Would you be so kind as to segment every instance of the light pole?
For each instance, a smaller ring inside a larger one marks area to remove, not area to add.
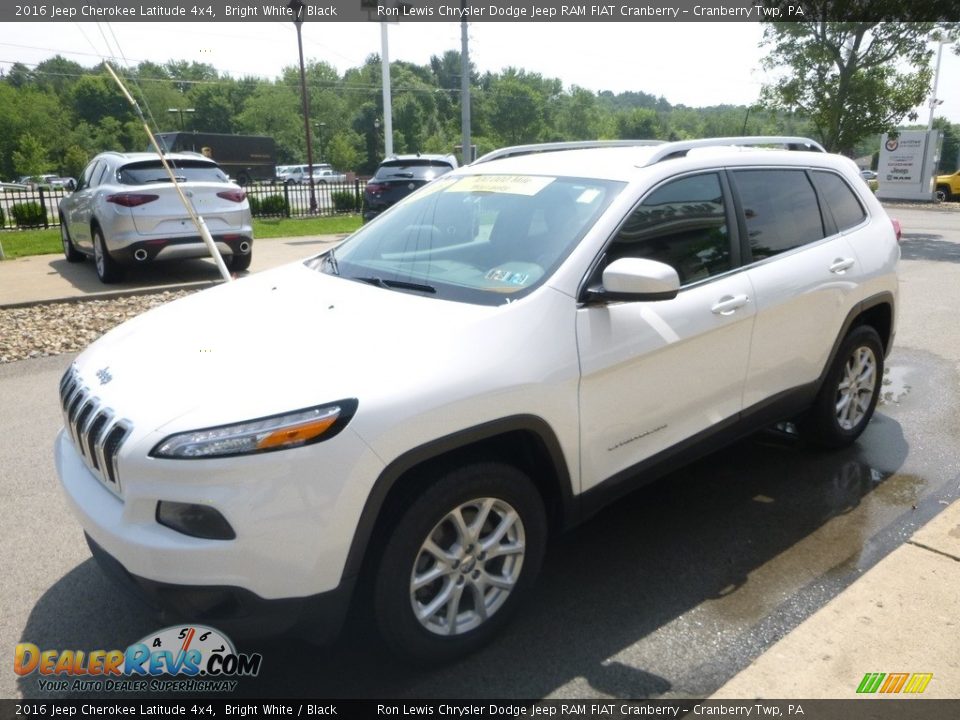
[[[175,114],[179,114],[179,119],[180,131],[184,130],[184,113],[194,113],[196,109],[192,108],[168,108],[168,113]]]
[[[318,140],[318,155],[319,155],[318,159],[321,163],[324,157],[323,148],[323,131],[326,126],[326,122],[317,122]]]
[[[309,185],[309,191],[310,213],[316,213],[318,208],[314,187],[313,172],[312,146],[309,116],[309,105],[305,74],[305,69],[302,44],[302,13],[304,6],[303,0],[290,0],[288,6],[294,14],[294,22],[297,33],[301,87],[308,167],[310,176]]]

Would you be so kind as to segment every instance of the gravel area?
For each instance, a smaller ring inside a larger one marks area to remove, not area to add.
[[[81,350],[113,327],[152,308],[195,292],[194,289],[98,300],[87,300],[36,305],[31,307],[0,308],[0,364],[23,359],[54,355]]]

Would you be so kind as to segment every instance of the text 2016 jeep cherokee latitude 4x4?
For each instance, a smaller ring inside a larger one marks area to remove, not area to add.
[[[65,492],[103,566],[177,615],[232,628],[256,618],[259,631],[278,631],[295,620],[316,636],[334,631],[363,587],[381,632],[396,652],[425,661],[452,657],[478,647],[502,626],[534,584],[549,534],[574,524],[669,464],[768,424],[790,417],[816,443],[837,447],[856,440],[872,416],[894,333],[899,249],[893,225],[849,161],[798,138],[738,139],[621,147],[507,149],[438,179],[365,226],[333,251],[167,304],[113,330],[76,358],[59,387],[66,425],[56,441],[56,462]],[[766,142],[790,145],[807,151],[742,147]]]

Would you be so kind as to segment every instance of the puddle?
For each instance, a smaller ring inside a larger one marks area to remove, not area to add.
[[[912,369],[904,366],[887,366],[884,370],[881,395],[877,405],[898,405],[904,396],[908,394],[911,389],[910,385],[905,382]]]

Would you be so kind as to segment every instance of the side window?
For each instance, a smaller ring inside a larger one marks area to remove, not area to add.
[[[831,212],[839,231],[846,230],[859,224],[865,219],[866,214],[856,194],[849,186],[842,177],[834,173],[825,171],[812,171],[813,178],[821,197]]]
[[[91,186],[95,187],[103,183],[109,169],[109,164],[106,162],[102,162],[101,167],[92,174]]]
[[[95,160],[89,163],[84,170],[80,178],[77,188],[79,190],[87,187],[91,184],[91,179],[95,171],[99,172],[100,161]]]
[[[806,172],[802,170],[771,169],[767,170],[734,170],[733,175],[742,204],[748,238],[753,260],[758,260],[773,256],[821,239],[825,237],[824,227],[817,198]]]
[[[675,267],[682,284],[689,284],[730,270],[733,266],[723,193],[719,177],[715,172],[673,180],[654,190],[632,213],[607,249],[607,263],[623,257],[634,257],[655,260]]]

